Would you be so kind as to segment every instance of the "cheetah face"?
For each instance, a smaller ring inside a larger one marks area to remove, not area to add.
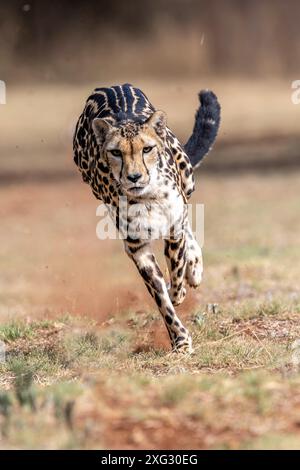
[[[146,122],[141,124],[132,121],[128,121],[123,124],[115,124],[105,119],[94,119],[93,126],[97,141],[100,146],[102,155],[106,158],[114,177],[121,187],[124,192],[130,196],[149,196],[154,190],[155,184],[157,180],[158,170],[158,164],[160,157],[164,152],[166,128],[166,115],[161,111],[156,111]]]

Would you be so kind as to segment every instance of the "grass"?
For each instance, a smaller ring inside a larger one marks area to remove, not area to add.
[[[19,338],[29,338],[31,337],[35,329],[31,326],[29,326],[20,322],[12,321],[12,322],[4,325],[0,327],[0,336],[1,340],[6,341],[13,341]]]
[[[298,432],[299,423],[295,411],[300,403],[299,386],[299,372],[292,359],[291,341],[296,338],[299,327],[298,304],[282,305],[275,301],[267,306],[263,303],[256,304],[245,302],[232,313],[224,309],[206,308],[199,323],[199,313],[190,315],[187,322],[194,338],[195,354],[184,358],[157,348],[135,351],[136,336],[140,334],[140,323],[144,324],[145,342],[155,320],[152,313],[134,322],[130,321],[127,328],[114,324],[103,328],[87,318],[66,317],[40,322],[19,321],[2,325],[3,338],[8,347],[5,363],[1,365],[0,424],[2,448],[142,448],[146,447],[187,448],[237,448],[276,447],[279,436],[294,447],[298,441],[296,437],[290,440],[290,435]],[[295,326],[277,341],[273,338],[281,322]],[[24,340],[31,342],[30,350],[24,350]]]
[[[203,177],[195,200],[205,203],[204,279],[199,291],[191,292],[177,312],[192,333],[195,355],[183,357],[170,354],[165,329],[136,272],[124,255],[118,242],[100,242],[91,236],[95,227],[95,205],[88,192],[80,194],[77,184],[31,187],[21,196],[13,186],[6,189],[7,211],[0,246],[5,247],[6,271],[1,275],[0,322],[0,340],[5,343],[6,360],[0,364],[0,448],[127,448],[206,448],[213,449],[298,448],[300,435],[299,412],[300,403],[299,384],[300,293],[298,282],[300,271],[298,198],[299,173],[281,175],[229,175],[225,177]],[[15,254],[31,252],[33,243],[36,248],[34,260]],[[69,209],[63,204],[74,199]],[[28,225],[36,230],[26,232]],[[26,222],[21,218],[26,209]]]
[[[195,351],[192,356],[178,356],[170,353],[151,336],[156,329],[164,335],[162,323],[154,310],[136,313],[131,309],[102,323],[88,317],[64,314],[54,319],[47,318],[40,320],[20,318],[1,323],[0,334],[6,348],[6,361],[0,365],[0,428],[2,448],[191,448],[245,449],[297,447],[299,442],[299,421],[297,411],[300,405],[299,384],[298,341],[300,336],[299,299],[279,291],[271,297],[258,292],[255,299],[245,291],[238,300],[223,298],[220,302],[194,306],[184,320],[192,333]],[[238,286],[241,281],[243,266],[237,262],[226,283]]]

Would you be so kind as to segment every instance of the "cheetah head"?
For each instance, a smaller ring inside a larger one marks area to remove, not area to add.
[[[166,116],[164,112],[160,111],[155,111],[146,122],[142,123],[128,120],[118,121],[112,121],[108,119],[98,118],[94,119],[92,125],[99,145],[101,150],[101,157],[104,157],[107,161],[115,179],[116,179],[124,193],[130,196],[146,197],[151,195],[155,190],[158,173],[158,165],[164,153],[166,130]]]

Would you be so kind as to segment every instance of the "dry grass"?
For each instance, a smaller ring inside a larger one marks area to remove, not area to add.
[[[48,176],[51,169],[74,171],[68,149],[63,155],[64,142],[69,140],[73,116],[79,114],[87,90],[58,88],[55,92],[63,101],[63,112],[58,118],[52,105],[54,89],[44,91],[44,112],[40,112],[40,90],[13,90],[8,99],[8,105],[0,110],[7,118],[4,124],[6,141],[1,143],[1,153],[10,157],[2,159],[1,170],[19,175],[19,182],[0,187],[1,206],[0,259],[5,268],[0,275],[0,340],[5,343],[7,361],[0,365],[0,448],[300,448],[299,346],[300,328],[299,172],[267,173],[198,174],[197,191],[192,201],[205,203],[204,279],[200,289],[189,293],[186,302],[177,310],[194,337],[195,354],[190,357],[171,356],[164,327],[134,267],[128,260],[119,241],[98,241],[95,234],[97,202],[79,178],[22,184],[22,176],[41,169]],[[220,141],[234,140],[247,128],[248,138],[281,132],[294,132],[296,108],[287,101],[285,83],[269,88],[261,84],[248,86],[249,93],[233,84],[212,82],[210,86],[220,90],[224,111],[224,121]],[[192,113],[199,84],[194,81],[181,89],[175,84],[142,87],[153,91],[153,101],[169,112],[171,125],[186,136],[192,124]],[[232,105],[233,96],[235,100],[246,103],[244,108]],[[16,121],[17,103],[23,119]],[[183,111],[179,114],[174,103]]]
[[[93,235],[95,225],[95,204],[86,187],[71,183],[30,187],[24,196],[15,187],[1,188],[7,204],[1,207],[7,212],[2,237],[3,254],[7,269],[1,280],[2,286],[0,339],[6,343],[6,361],[1,367],[0,424],[3,448],[299,448],[300,397],[299,392],[299,344],[300,332],[299,251],[298,246],[299,220],[297,216],[299,177],[298,173],[275,176],[242,175],[199,179],[196,200],[204,199],[206,209],[205,276],[201,289],[191,293],[179,310],[194,338],[195,354],[189,358],[169,354],[165,330],[137,274],[123,254],[120,242],[98,242]]]
[[[296,305],[290,305],[286,314],[281,310],[261,316],[261,305],[253,312],[251,321],[240,311],[238,323],[226,313],[210,313],[189,317],[188,322],[192,332],[196,351],[193,356],[184,358],[168,354],[162,349],[151,343],[152,315],[141,315],[135,325],[127,315],[128,328],[122,327],[116,322],[112,325],[98,325],[88,319],[62,318],[58,321],[18,323],[18,335],[15,323],[3,325],[0,335],[7,344],[7,362],[1,366],[0,425],[2,437],[1,448],[230,448],[277,447],[277,441],[283,438],[286,446],[300,446],[299,430],[300,422],[299,366],[295,361],[297,350],[291,348],[300,326]],[[276,341],[276,334],[280,321],[292,332]],[[137,337],[151,348],[136,348]],[[264,324],[268,326],[261,335],[261,329]]]
[[[2,259],[7,269],[1,276],[1,314],[0,339],[6,343],[6,362],[1,365],[1,448],[264,448],[299,447],[300,396],[298,363],[300,330],[299,253],[298,243],[299,221],[297,216],[299,173],[282,175],[247,175],[199,178],[196,199],[205,203],[205,276],[200,291],[191,292],[179,311],[194,337],[195,355],[183,358],[169,354],[165,329],[134,268],[128,261],[118,241],[99,242],[94,235],[96,203],[81,182],[27,187],[24,195],[14,186],[2,188],[3,229],[1,233]]]

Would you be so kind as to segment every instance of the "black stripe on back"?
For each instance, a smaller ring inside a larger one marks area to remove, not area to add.
[[[119,121],[122,121],[127,119],[134,120],[144,121],[144,118],[149,118],[149,109],[153,111],[155,110],[148,99],[140,89],[134,87],[127,83],[123,85],[116,85],[109,88],[96,88],[94,94],[88,98],[94,100],[97,102],[99,108],[98,117],[107,117],[112,116]],[[104,93],[107,98],[107,109],[103,107],[105,103],[105,97],[101,94]]]

